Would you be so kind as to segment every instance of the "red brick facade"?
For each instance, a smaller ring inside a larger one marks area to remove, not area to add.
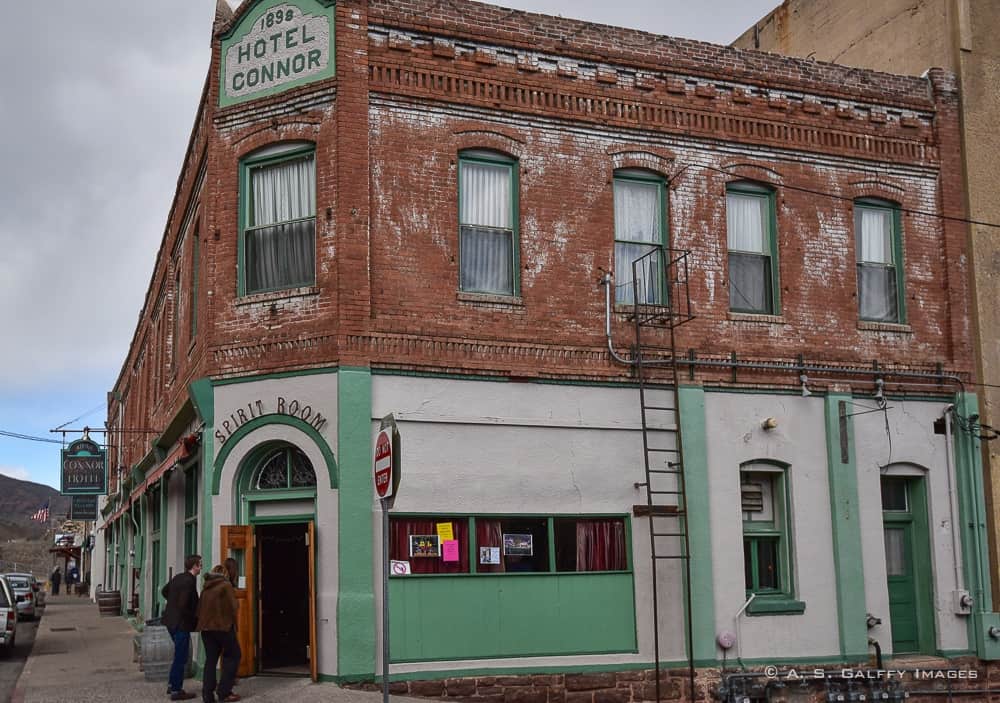
[[[957,97],[952,76],[934,70],[926,80],[851,69],[474,4],[423,0],[348,0],[336,5],[336,77],[219,110],[220,37],[253,3],[217,23],[213,59],[142,315],[111,402],[110,417],[131,428],[164,428],[180,410],[192,380],[346,365],[534,378],[625,379],[629,371],[608,359],[600,270],[614,270],[613,174],[617,168],[643,168],[667,178],[670,246],[692,251],[690,290],[695,320],[680,329],[676,346],[704,357],[791,361],[798,356],[828,364],[870,367],[871,363],[972,374]],[[244,297],[238,296],[239,160],[260,147],[289,140],[307,140],[316,146],[316,279],[313,287]],[[497,151],[518,160],[520,289],[512,299],[461,293],[458,284],[457,155],[469,147]],[[725,185],[740,178],[764,182],[776,189],[780,316],[747,316],[728,312]],[[858,323],[852,199],[879,196],[901,204],[907,325],[889,326]],[[134,433],[113,465],[132,466],[147,453],[149,437]],[[613,327],[620,345],[632,338],[626,314],[617,312]],[[729,371],[705,371],[703,379],[728,380]]]

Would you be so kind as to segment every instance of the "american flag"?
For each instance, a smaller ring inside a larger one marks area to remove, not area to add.
[[[47,501],[43,506],[39,508],[36,512],[31,515],[31,520],[42,522],[48,522],[49,518],[49,502]]]

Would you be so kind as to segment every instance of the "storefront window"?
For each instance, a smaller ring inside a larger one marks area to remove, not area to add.
[[[570,519],[556,518],[554,533],[555,537],[556,569],[561,572],[580,571],[614,571],[627,569],[627,558],[624,520],[620,518],[596,519]]]
[[[468,518],[437,517],[416,517],[411,518],[391,518],[390,523],[390,559],[409,563],[411,574],[434,574],[469,573],[468,544]]]

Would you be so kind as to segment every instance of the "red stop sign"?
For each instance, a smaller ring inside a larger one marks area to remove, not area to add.
[[[392,465],[392,441],[390,429],[382,429],[376,438],[374,454],[374,481],[377,498],[387,498],[391,496],[393,488]]]

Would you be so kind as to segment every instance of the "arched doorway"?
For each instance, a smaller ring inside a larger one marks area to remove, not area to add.
[[[315,521],[316,474],[311,461],[302,449],[287,441],[271,441],[258,446],[246,456],[241,464],[236,483],[234,516],[240,524],[221,526],[222,557],[231,556],[237,560],[241,576],[237,591],[240,607],[239,637],[243,655],[240,675],[259,673],[299,674],[316,676],[315,589],[314,525]]]

